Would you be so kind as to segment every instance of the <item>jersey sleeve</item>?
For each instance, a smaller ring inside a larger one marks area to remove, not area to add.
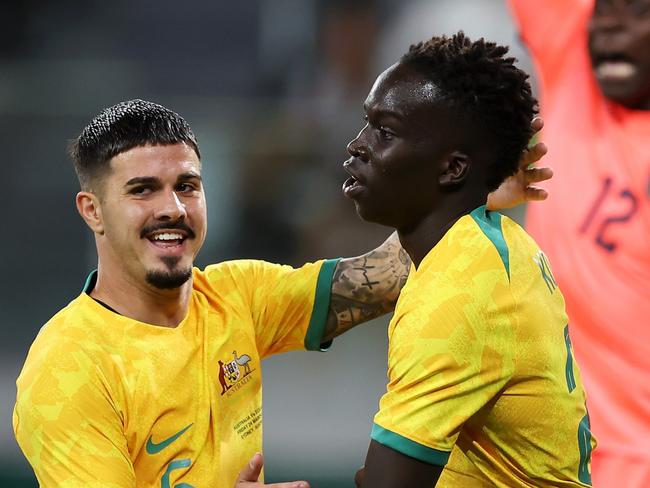
[[[232,282],[237,288],[252,319],[256,341],[261,357],[296,349],[320,350],[329,310],[332,279],[338,259],[308,263],[299,268],[253,260],[231,261],[227,266]]]
[[[376,415],[371,436],[373,440],[411,457],[439,466],[445,466],[462,426],[493,399],[513,375],[512,345],[513,337],[511,325],[493,316],[487,316],[480,304],[481,298],[470,290],[437,289],[435,300],[428,300],[426,294],[400,315],[392,328],[389,349],[389,383],[386,392],[381,399],[379,411]]]
[[[50,347],[37,340],[30,351],[22,372],[17,381],[17,398],[13,414],[13,429],[19,445],[33,469],[41,487],[48,488],[77,488],[86,487],[127,488],[136,486],[134,470],[129,457],[120,414],[110,399],[111,395],[106,383],[92,358],[77,348]]]
[[[540,75],[544,78],[547,84],[552,83],[556,75],[561,71],[559,67],[563,65],[562,61],[567,48],[574,48],[577,43],[587,43],[586,35],[587,23],[593,8],[594,0],[545,0],[541,2],[534,2],[530,0],[508,0],[515,21],[518,26],[521,37],[531,52]]]

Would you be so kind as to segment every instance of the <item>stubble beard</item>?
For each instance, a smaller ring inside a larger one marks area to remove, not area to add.
[[[148,283],[157,288],[166,290],[179,288],[191,278],[192,274],[192,270],[191,266],[179,269],[176,267],[181,258],[176,256],[166,256],[160,258],[166,266],[168,270],[148,270],[146,274],[146,279]]]

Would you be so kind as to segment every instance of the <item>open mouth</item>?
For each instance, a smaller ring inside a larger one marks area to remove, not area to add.
[[[146,237],[151,243],[158,247],[163,248],[173,248],[179,246],[181,246],[187,237],[187,236],[179,232],[169,231],[162,231],[151,234]]]
[[[361,186],[360,182],[359,182],[355,177],[351,176],[345,180],[343,184],[343,191],[345,192]]]
[[[631,60],[621,55],[615,54],[607,54],[609,55],[597,56],[594,63],[594,71],[597,78],[601,81],[624,81],[636,75],[638,68]]]
[[[344,181],[342,186],[342,190],[345,196],[349,198],[352,198],[362,192],[365,187],[364,182],[355,175],[344,165],[344,168],[350,176]]]

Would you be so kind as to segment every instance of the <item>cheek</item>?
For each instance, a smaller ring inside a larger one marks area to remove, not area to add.
[[[147,217],[148,213],[146,208],[142,205],[128,204],[112,206],[108,211],[104,213],[104,222],[107,233],[118,236],[128,236],[134,233],[139,233],[141,228],[147,223]]]
[[[203,241],[207,232],[207,208],[205,198],[197,198],[185,203],[188,217],[188,223],[196,234],[199,242]]]
[[[190,211],[194,219],[198,225],[202,225],[204,228],[207,224],[207,207],[206,202],[204,197],[202,197],[193,202],[190,207]]]

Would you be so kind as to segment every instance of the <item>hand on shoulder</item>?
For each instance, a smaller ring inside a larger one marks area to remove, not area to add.
[[[547,191],[534,185],[550,179],[553,175],[551,168],[545,167],[538,168],[531,166],[540,160],[548,151],[547,146],[541,141],[523,150],[520,160],[518,172],[504,181],[497,190],[489,194],[487,205],[488,210],[498,210],[511,208],[526,202],[545,200],[548,196]],[[533,120],[531,127],[536,134],[542,129],[544,124],[542,119],[538,117]]]

